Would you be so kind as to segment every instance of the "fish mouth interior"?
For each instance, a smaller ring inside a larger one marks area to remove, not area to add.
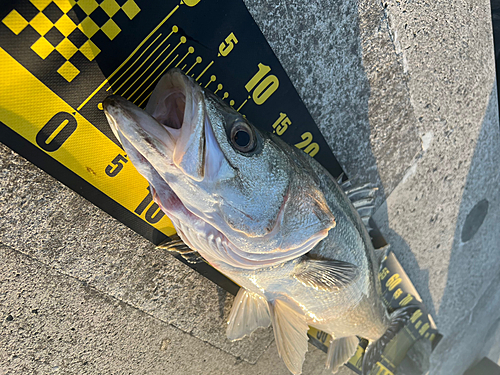
[[[180,129],[185,128],[191,128],[188,125],[193,119],[195,109],[193,106],[193,95],[195,94],[196,88],[190,80],[183,72],[177,69],[172,69],[164,75],[155,88],[147,105],[145,110],[161,124],[174,138],[178,138],[181,134]]]
[[[163,105],[161,106],[159,111],[154,116],[158,122],[166,127],[174,129],[181,129],[184,121],[184,115],[186,104],[186,96],[183,90],[179,88],[175,88],[167,94],[163,101]]]

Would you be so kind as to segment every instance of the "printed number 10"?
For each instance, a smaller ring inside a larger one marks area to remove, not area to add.
[[[257,105],[261,105],[277,90],[279,86],[279,82],[278,78],[274,75],[270,75],[266,76],[271,70],[271,68],[259,62],[258,66],[259,70],[248,82],[245,86],[246,90],[250,93],[254,89],[252,96],[253,100]]]
[[[151,224],[155,224],[163,218],[165,214],[161,210],[157,204],[158,203],[154,203],[153,198],[150,191],[150,187],[147,187],[148,194],[134,211],[137,215],[141,216],[147,207],[148,209],[145,215],[145,220]],[[151,206],[149,205],[153,202]]]

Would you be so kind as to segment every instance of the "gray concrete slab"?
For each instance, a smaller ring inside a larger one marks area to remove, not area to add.
[[[356,182],[374,181],[379,187],[376,220],[437,322],[445,337],[432,356],[430,374],[459,374],[484,354],[498,361],[500,350],[497,337],[500,297],[498,293],[499,232],[500,140],[489,1],[456,2],[352,0],[296,2],[271,0],[246,3],[348,175]],[[32,295],[41,295],[64,324],[51,324],[47,334],[66,343],[45,360],[57,367],[66,353],[87,353],[86,341],[99,340],[101,347],[125,348],[126,356],[117,355],[105,364],[114,372],[127,371],[136,356],[148,366],[152,357],[144,356],[139,331],[133,320],[141,315],[145,333],[167,329],[190,341],[190,345],[168,346],[181,365],[173,373],[280,373],[283,368],[275,350],[269,329],[233,345],[224,339],[224,322],[232,298],[174,259],[154,249],[150,244],[21,158],[0,147],[0,242],[14,250],[4,251],[6,260],[24,256],[31,268],[8,285],[19,293],[35,280],[56,277],[82,283],[99,295],[85,310],[75,309],[84,293],[73,284],[49,296],[42,288]],[[82,332],[83,342],[66,340],[66,326],[82,317],[91,316],[93,309],[118,315],[113,324]],[[9,323],[32,325],[29,307],[18,307],[16,294],[9,294],[8,303],[20,316]],[[314,349],[306,357],[305,374],[322,373],[323,354]],[[15,341],[21,351],[32,343],[44,345],[33,331]],[[197,358],[207,359],[205,368],[190,360],[190,347],[197,347]],[[14,370],[46,365],[24,358]],[[56,309],[63,295],[71,312],[64,320],[65,309]],[[149,336],[157,349],[162,336]],[[8,291],[0,284],[2,299]],[[66,373],[79,373],[69,366]],[[120,303],[128,307],[120,313]]]
[[[491,19],[489,2],[478,2],[446,4],[437,2],[401,3],[387,1],[387,13],[395,44],[405,63],[409,76],[408,85],[415,114],[418,119],[418,130],[425,140],[423,154],[417,159],[377,214],[378,221],[399,258],[436,318],[439,328],[445,337],[431,359],[431,374],[456,374],[462,372],[488,350],[482,346],[488,340],[488,334],[498,318],[499,295],[493,281],[497,279],[500,244],[496,235],[500,228],[499,212],[500,152],[499,142],[498,105],[496,92]]]
[[[162,250],[158,250],[150,243],[30,163],[19,157],[2,145],[0,156],[0,184],[2,193],[0,200],[0,242],[13,248],[67,275],[77,278],[104,293],[132,305],[157,318],[247,361],[254,363],[274,339],[272,330],[259,330],[250,338],[232,343],[225,338],[225,323],[233,300],[232,296]]]
[[[78,279],[63,273],[7,246],[0,244],[0,333],[0,373],[7,375],[30,374],[213,374],[248,374],[265,375],[270,373],[284,375],[290,373],[278,357],[274,344],[265,351],[257,364],[253,365],[150,315],[133,306],[99,291]],[[310,354],[304,366],[306,372],[317,375],[325,374],[322,368],[323,353],[310,345]]]
[[[415,155],[421,151],[421,141],[416,130],[414,116],[401,57],[395,53],[385,15],[379,1],[299,1],[268,0],[264,1],[244,1],[273,49],[340,163],[354,182],[369,180],[379,186],[379,202],[383,201],[384,193],[388,195],[401,179]]]

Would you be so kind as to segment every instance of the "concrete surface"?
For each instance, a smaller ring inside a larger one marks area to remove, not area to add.
[[[489,3],[485,0],[456,2],[351,0],[298,2],[271,0],[246,3],[348,175],[356,182],[375,181],[379,187],[376,220],[433,315],[444,338],[432,356],[430,374],[459,374],[484,354],[498,361],[500,348],[496,334],[500,317],[499,272],[499,214],[500,166],[499,129]],[[214,374],[287,374],[268,330],[261,330],[249,338],[233,344],[224,339],[224,322],[233,298],[168,255],[154,249],[148,242],[3,146],[0,150],[0,313],[3,321],[0,339],[0,373],[33,373]],[[323,353],[310,347],[303,374],[322,374]]]
[[[99,291],[78,279],[67,275],[5,245],[0,245],[0,271],[2,286],[0,297],[0,313],[2,317],[0,341],[0,372],[5,375],[62,373],[67,374],[189,374],[236,373],[269,374],[271,369],[273,374],[288,374],[286,367],[277,359],[278,355],[274,345],[265,351],[256,365],[252,365],[238,357],[229,354],[139,309]],[[316,364],[322,360],[323,353],[312,347],[304,368],[311,374],[322,374],[323,370],[318,370]]]

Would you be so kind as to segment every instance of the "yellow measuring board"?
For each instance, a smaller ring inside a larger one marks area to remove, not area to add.
[[[340,175],[341,169],[279,63],[242,2],[223,0],[212,1],[200,0],[163,1],[154,3],[144,0],[17,0],[0,5],[0,77],[3,86],[0,95],[0,129],[3,142],[146,237],[158,243],[160,236],[151,234],[150,226],[167,236],[176,233],[170,221],[152,200],[147,183],[135,170],[109,128],[102,110],[102,102],[107,95],[118,94],[144,108],[157,82],[168,69],[176,67],[243,113],[259,127],[271,131],[324,163],[333,175]],[[58,168],[55,162],[60,163],[67,171]],[[96,191],[105,195],[109,200],[102,198]],[[232,13],[230,20],[225,15]]]
[[[57,137],[67,128],[72,127],[70,136],[57,149],[50,151],[52,157],[131,212],[135,211],[148,192],[148,183],[135,169],[130,162],[123,164],[122,170],[114,176],[110,176],[105,172],[109,165],[108,160],[112,160],[118,155],[123,155],[126,161],[123,150],[94,127],[88,121],[9,55],[0,47],[0,80],[3,85],[0,95],[0,120],[17,133],[37,147],[54,148]],[[158,207],[154,214],[163,216],[157,223],[149,223],[166,235],[173,235],[175,231],[169,219],[164,215],[159,214]],[[39,135],[42,130],[47,124],[52,125],[49,137],[41,139]]]

